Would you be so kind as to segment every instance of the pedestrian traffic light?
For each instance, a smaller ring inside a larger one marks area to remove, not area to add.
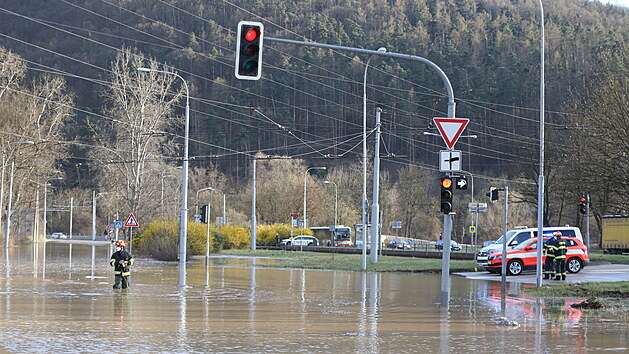
[[[487,195],[489,197],[491,202],[494,203],[499,199],[499,191],[498,189],[494,187],[490,187],[490,191],[486,193],[486,197]]]
[[[251,80],[258,80],[261,76],[262,53],[263,43],[263,34],[264,28],[262,23],[246,21],[240,21],[238,25],[235,68],[235,75],[238,79]]]
[[[588,214],[587,213],[587,206],[588,202],[586,196],[582,196],[579,200],[579,212],[584,215]]]
[[[442,178],[440,183],[441,187],[441,205],[440,209],[444,214],[448,214],[453,211],[452,200],[453,195],[452,191],[452,187],[453,183],[451,178],[447,177],[446,178]]]
[[[200,212],[201,217],[200,219],[201,223],[206,223],[207,225],[208,221],[207,219],[208,217],[208,205],[203,205],[202,207],[201,205]]]

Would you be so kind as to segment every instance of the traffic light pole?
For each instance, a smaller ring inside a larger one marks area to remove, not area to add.
[[[441,78],[447,91],[448,101],[447,118],[455,118],[455,114],[456,106],[453,88],[448,78],[441,68],[431,61],[424,58],[412,55],[356,48],[350,47],[309,42],[277,38],[265,37],[265,41],[315,47],[358,53],[405,60],[419,62],[426,64],[435,70]],[[449,307],[449,282],[450,260],[450,237],[452,226],[452,215],[447,213],[444,217],[444,230],[443,235],[444,245],[444,249],[442,261],[442,296],[441,307]],[[365,235],[366,227],[363,221],[363,245],[366,241]]]
[[[256,160],[254,157],[253,161],[252,176],[252,205],[251,228],[251,245],[250,249],[255,252],[256,248],[256,229],[257,225],[256,216]]]
[[[210,219],[211,221],[210,215],[211,205],[212,204],[208,203],[206,209],[206,220],[205,218],[206,226],[206,246],[205,263],[206,267],[209,266],[210,248]]]
[[[452,222],[453,212],[448,214],[444,214],[444,229],[442,237],[443,244],[442,268],[441,291],[441,298],[440,307],[445,308],[449,307],[450,283],[449,270],[450,272],[450,259]]]

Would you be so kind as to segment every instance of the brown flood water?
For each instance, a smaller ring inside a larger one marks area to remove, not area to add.
[[[519,328],[496,326],[492,319],[503,314],[499,282],[475,281],[452,275],[450,309],[440,309],[440,274],[373,273],[280,269],[266,269],[254,265],[273,260],[213,257],[207,269],[202,258],[189,262],[185,287],[179,287],[177,264],[137,258],[132,270],[131,287],[125,291],[112,289],[113,271],[109,265],[110,247],[54,243],[12,249],[4,252],[0,280],[0,352],[9,352],[262,352],[453,353],[481,351],[485,352],[578,353],[607,351],[628,353],[627,318],[603,314],[587,314],[569,307],[570,300],[550,308],[540,300],[508,297],[504,301],[506,317],[519,323]]]

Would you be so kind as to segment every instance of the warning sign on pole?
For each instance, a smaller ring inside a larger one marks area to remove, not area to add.
[[[124,226],[127,227],[139,227],[139,225],[133,213],[132,212],[126,220]]]
[[[453,148],[456,143],[469,122],[469,119],[465,118],[432,118],[443,139],[449,149],[453,149]]]

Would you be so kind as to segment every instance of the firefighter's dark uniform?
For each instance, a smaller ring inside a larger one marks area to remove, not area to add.
[[[133,265],[134,261],[130,253],[126,252],[123,247],[123,249],[112,254],[110,261],[111,266],[113,266],[115,271],[115,282],[113,286],[114,289],[121,289],[119,288],[126,289],[129,285],[129,277],[130,273],[129,266]]]
[[[550,279],[554,278],[555,274],[555,259],[557,248],[556,241],[553,236],[544,246],[546,250],[546,257],[544,267],[544,279]]]
[[[568,248],[567,245],[567,241],[562,239],[561,236],[557,236],[556,245],[557,243],[557,248],[555,258],[556,271],[555,276],[555,280],[565,280],[567,275],[566,264],[566,256]]]

